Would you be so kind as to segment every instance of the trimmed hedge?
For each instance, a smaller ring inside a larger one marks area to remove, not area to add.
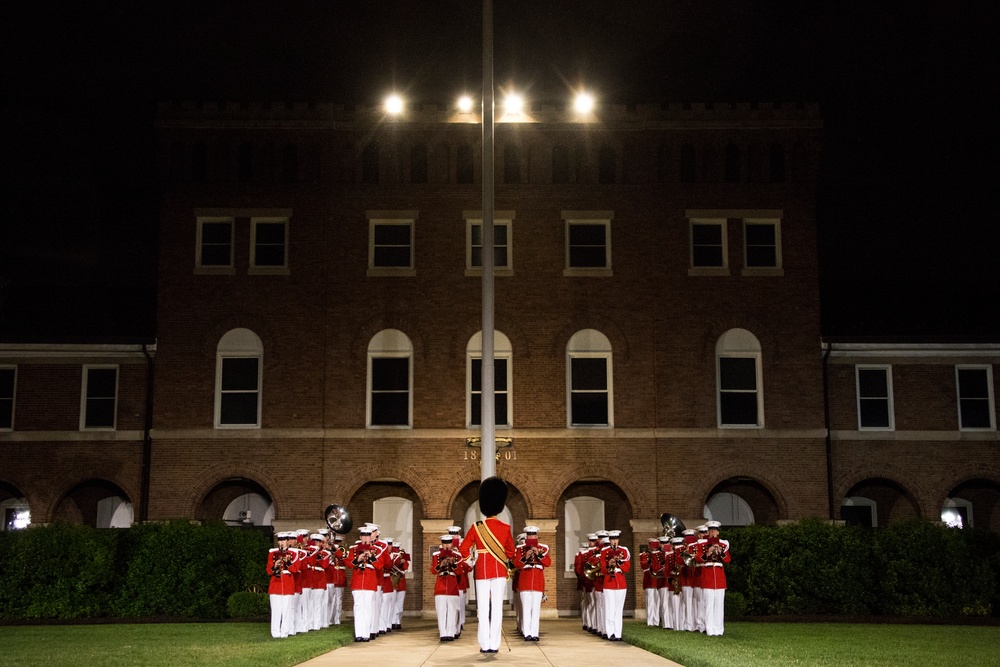
[[[732,562],[727,568],[727,608],[735,615],[878,615],[952,617],[998,613],[997,582],[1000,571],[1000,541],[996,535],[969,530],[961,531],[918,520],[873,530],[835,525],[819,520],[808,520],[780,527],[750,526],[725,530],[725,538],[731,541]]]
[[[271,541],[264,532],[228,527],[222,523],[197,525],[184,520],[166,523],[147,524],[121,530],[101,530],[75,525],[61,524],[0,533],[0,617],[7,620],[161,616],[209,619],[229,617],[228,600],[232,593],[268,585],[264,566]]]

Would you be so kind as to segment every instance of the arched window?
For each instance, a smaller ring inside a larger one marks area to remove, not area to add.
[[[721,492],[715,494],[709,499],[704,508],[704,517],[708,520],[716,520],[727,526],[742,526],[754,524],[754,514],[749,504],[741,496],[727,492]]]
[[[417,144],[411,147],[410,154],[410,183],[421,184],[427,183],[428,179],[428,154],[426,144]]]
[[[588,541],[587,535],[605,528],[605,503],[602,499],[590,496],[578,496],[565,501],[564,515],[565,537],[564,536],[565,572],[573,572],[574,562],[573,556],[580,549],[579,545]]]
[[[130,528],[133,522],[133,506],[128,500],[118,496],[110,496],[102,499],[97,502],[96,528]]]
[[[371,184],[375,184],[379,183],[379,174],[380,170],[378,145],[373,142],[371,142],[365,146],[363,153],[362,178],[362,183]]]
[[[750,332],[743,329],[731,329],[720,337],[716,345],[717,377],[717,422],[719,427],[763,427],[763,404],[761,376],[761,347],[756,337]]]
[[[458,147],[456,159],[456,179],[459,184],[472,184],[474,181],[474,167],[473,150],[470,145],[464,144]]]
[[[234,499],[227,505],[222,518],[228,525],[250,525],[263,526],[272,525],[274,517],[274,505],[270,500],[259,493],[252,492],[242,494]]]
[[[261,428],[261,395],[263,346],[259,337],[253,332],[243,327],[228,332],[220,339],[217,349],[216,388],[215,397],[215,428]]]
[[[514,145],[507,145],[504,151],[504,183],[511,184],[516,184],[521,182],[521,162],[520,151],[518,147]]]
[[[599,160],[598,179],[600,184],[612,184],[616,182],[617,174],[616,175],[617,155],[613,147],[607,144],[602,144],[599,149]]]
[[[494,384],[495,426],[510,427],[512,423],[512,346],[506,335],[498,331],[494,331]],[[475,334],[469,341],[466,354],[467,360],[467,427],[481,426],[482,372],[482,331]]]
[[[970,501],[960,498],[951,497],[946,499],[941,511],[941,521],[949,527],[956,528],[973,528],[973,506]]]
[[[398,545],[408,553],[413,554],[413,530],[414,520],[413,501],[406,498],[395,496],[389,496],[378,499],[373,502],[372,522],[380,526],[380,534],[392,537],[394,545]],[[413,577],[412,570],[407,570],[405,574],[409,579]]]
[[[740,173],[741,169],[740,150],[736,145],[730,144],[725,147],[725,172],[724,177],[726,183],[736,183],[740,182]]]
[[[394,329],[386,329],[376,334],[368,345],[368,381],[367,426],[372,427],[410,427],[412,423],[412,359],[413,347],[409,338],[401,331]]]
[[[694,146],[690,144],[685,144],[681,147],[680,162],[680,181],[683,183],[694,183],[696,180],[696,154]]]
[[[20,530],[27,527],[31,521],[29,504],[24,497],[12,497],[0,502],[0,515],[3,519],[3,523],[0,526],[0,531]]]
[[[585,329],[574,334],[567,345],[567,401],[568,409],[567,422],[569,426],[613,426],[612,363],[612,348],[609,339],[597,330]]]
[[[568,147],[563,144],[558,144],[553,147],[552,154],[552,184],[565,184],[570,182],[570,152]]]
[[[853,525],[870,528],[874,528],[878,527],[878,523],[877,518],[878,514],[876,501],[865,497],[853,496],[844,499],[841,506],[840,518],[848,525]]]

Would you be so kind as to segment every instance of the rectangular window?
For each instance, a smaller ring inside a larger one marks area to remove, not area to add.
[[[495,426],[510,426],[508,406],[509,406],[508,385],[508,359],[494,357],[494,402]],[[482,358],[473,358],[471,374],[470,421],[470,426],[481,426],[482,408]]]
[[[116,429],[116,415],[118,368],[114,366],[83,366],[83,378],[81,416],[80,430],[89,429]]]
[[[409,357],[371,357],[371,368],[370,425],[375,426],[410,426],[409,368],[410,362]]]
[[[253,357],[222,357],[220,373],[219,426],[243,426],[260,427],[260,357]]]
[[[369,275],[412,275],[414,267],[414,241],[416,212],[378,211],[369,211],[370,238],[369,249]]]
[[[570,423],[574,426],[610,426],[608,358],[604,357],[571,357]]]
[[[16,367],[0,367],[0,431],[7,431],[13,429],[16,377]]]
[[[724,268],[728,267],[727,256],[726,219],[706,219],[698,220],[692,219],[690,227],[691,239],[691,255],[690,260],[692,269],[708,268]]]
[[[604,269],[610,267],[608,242],[609,228],[609,222],[581,222],[569,221],[567,229],[568,236],[567,261],[567,268]]]
[[[958,396],[959,426],[961,430],[995,430],[995,416],[993,399],[992,370],[991,366],[956,366],[956,377]]]
[[[233,268],[233,247],[234,219],[230,217],[199,217],[197,220],[198,228],[197,232],[196,267],[201,268]]]
[[[287,240],[288,218],[253,217],[251,221],[251,249],[250,268],[287,268]]]
[[[894,420],[892,398],[891,366],[856,366],[856,372],[858,407],[858,419],[859,429],[893,430],[894,426]]]
[[[494,270],[510,269],[510,220],[494,220]],[[483,263],[483,248],[482,221],[469,220],[469,242],[468,269],[482,269]]]
[[[781,269],[780,225],[778,220],[752,219],[744,219],[744,228],[745,254],[744,252],[745,268],[750,269]]]
[[[759,426],[761,422],[757,370],[758,359],[754,357],[719,357],[719,413],[720,425],[729,426]]]

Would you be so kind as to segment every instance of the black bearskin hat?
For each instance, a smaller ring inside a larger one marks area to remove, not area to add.
[[[508,493],[507,483],[498,476],[492,476],[482,481],[479,490],[479,508],[481,513],[487,517],[498,515],[504,508]]]

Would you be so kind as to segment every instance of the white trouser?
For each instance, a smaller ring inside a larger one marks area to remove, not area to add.
[[[644,588],[645,598],[646,614],[647,616],[646,621],[648,625],[656,627],[660,624],[660,600],[659,589],[655,588]]]
[[[678,597],[666,587],[659,589],[660,605],[660,627],[667,629],[673,629],[673,616],[672,599]]]
[[[372,618],[374,611],[376,592],[369,590],[353,590],[352,594],[354,602],[354,615],[355,637],[358,638],[366,639],[370,636],[373,621]]]
[[[467,603],[467,590],[460,589],[459,594],[459,633],[464,628]],[[468,578],[467,574],[463,575],[463,577]]]
[[[724,629],[724,601],[725,589],[703,589],[703,596],[705,603],[705,616],[706,634],[710,636],[722,636]]]
[[[681,614],[682,618],[679,623],[675,618],[675,629],[687,631],[695,631],[695,612],[696,614],[694,595],[694,588],[690,586],[683,586],[682,591]]]
[[[297,592],[294,596],[294,600],[292,604],[292,624],[290,634],[303,633],[309,629],[305,626],[304,602],[305,596],[305,588],[301,592]]]
[[[705,632],[705,612],[704,589],[700,587],[696,587],[694,591],[695,617],[694,622],[696,631],[701,632]]]
[[[682,630],[682,601],[683,593],[678,593],[668,592],[666,595],[668,599],[670,626],[664,626],[676,630]]]
[[[332,599],[331,603],[332,609],[332,613],[331,620],[334,625],[340,625],[341,621],[343,601],[343,593],[346,587],[340,586],[334,586],[332,594]]]
[[[292,620],[291,611],[294,595],[288,595],[270,594],[271,624],[271,636],[275,638],[284,638],[289,636],[290,624]]]
[[[404,603],[406,594],[406,590],[400,590],[395,592],[395,608],[393,618],[393,624],[401,626],[401,621],[404,608]]]
[[[325,599],[326,605],[323,614],[323,627],[329,627],[333,622],[333,614],[334,616],[333,606],[335,591],[335,586],[331,583],[326,584],[326,594]]]
[[[507,582],[506,578],[498,577],[493,579],[476,580],[476,585],[478,629],[478,640],[481,650],[498,650],[501,642],[503,605]]]
[[[606,634],[606,628],[604,594],[603,590],[595,590],[593,595],[594,617],[594,623],[593,627],[598,631],[598,634]]]
[[[610,638],[622,638],[622,617],[626,593],[626,589],[610,589],[606,588],[603,593],[604,597],[605,619],[605,634]]]
[[[380,586],[375,592],[372,612],[372,616],[370,620],[369,635],[377,635],[379,630],[381,606],[382,600],[382,591]]]
[[[435,595],[435,604],[438,622],[439,636],[443,638],[448,637],[454,637],[457,633],[455,608],[458,604],[458,596],[446,595]]]
[[[522,634],[526,637],[539,637],[539,625],[540,607],[543,595],[541,591],[520,591],[521,609],[521,624]]]
[[[395,591],[384,591],[382,598],[382,604],[380,614],[380,630],[384,631],[391,630],[392,622],[392,617],[395,611]]]

